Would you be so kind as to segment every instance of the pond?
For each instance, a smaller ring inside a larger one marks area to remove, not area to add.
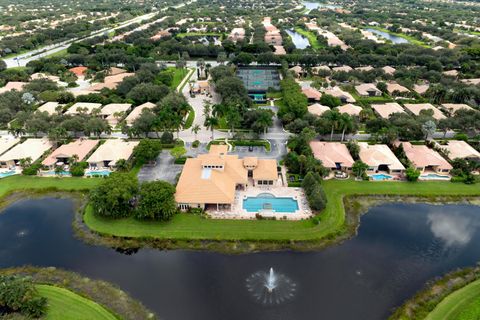
[[[308,38],[305,37],[295,31],[291,30],[285,30],[287,34],[291,37],[293,43],[297,49],[304,49],[310,46],[310,44]]]
[[[375,29],[369,28],[365,29],[365,30],[373,33],[386,39],[391,41],[392,43],[397,44],[409,43],[410,42],[406,39],[389,33]]]
[[[70,200],[47,198],[20,201],[7,208],[0,216],[0,268],[25,265],[54,266],[78,272],[89,277],[110,281],[140,300],[162,319],[194,319],[198,320],[235,319],[341,319],[386,319],[392,308],[399,305],[432,278],[458,267],[473,266],[480,257],[480,219],[478,207],[466,205],[387,204],[374,207],[362,219],[359,235],[340,245],[316,252],[293,252],[289,251],[238,255],[227,255],[211,252],[143,250],[131,255],[126,255],[109,248],[87,245],[73,236],[72,229],[73,205]],[[254,298],[248,288],[256,288],[258,279],[270,274],[272,279],[285,281],[283,288],[290,298],[279,304],[265,304]]]
[[[308,11],[306,12],[308,13],[312,10],[320,8],[333,9],[337,9],[341,8],[341,6],[328,4],[316,2],[306,1],[302,1],[302,3]]]

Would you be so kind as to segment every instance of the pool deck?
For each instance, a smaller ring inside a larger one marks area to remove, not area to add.
[[[246,190],[237,191],[235,197],[235,201],[230,210],[210,210],[206,212],[210,217],[218,219],[242,219],[255,220],[257,212],[249,212],[243,209],[243,200],[248,197],[255,197],[262,193],[269,193],[277,197],[290,197],[297,200],[299,209],[293,213],[285,213],[266,210],[258,213],[265,217],[274,217],[279,220],[298,220],[307,219],[313,216],[313,214],[309,206],[302,188],[277,187],[258,187],[248,186]]]

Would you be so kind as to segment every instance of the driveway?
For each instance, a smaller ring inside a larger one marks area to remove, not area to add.
[[[155,166],[143,166],[140,171],[138,175],[139,181],[146,181],[163,180],[172,183],[176,183],[177,176],[181,171],[183,166],[174,164],[174,158],[170,154],[169,150],[163,150],[157,159]]]

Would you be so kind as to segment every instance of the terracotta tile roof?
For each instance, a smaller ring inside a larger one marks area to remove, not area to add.
[[[444,109],[449,112],[452,116],[453,115],[459,110],[465,109],[466,110],[474,110],[473,108],[468,105],[464,104],[456,104],[446,103],[441,105],[443,109]]]
[[[408,159],[413,163],[415,167],[423,167],[434,166],[440,169],[444,169],[449,170],[453,167],[442,157],[435,150],[431,149],[424,145],[413,145],[408,142],[402,142],[403,148]]]
[[[351,104],[346,104],[344,105],[336,108],[341,113],[345,113],[350,115],[351,116],[359,116],[361,111],[363,110],[362,107]]]
[[[351,168],[354,162],[354,161],[349,152],[347,147],[343,144],[338,142],[333,142],[311,141],[310,146],[315,158],[321,161],[323,165],[327,168],[336,168],[336,164],[339,163],[343,167]]]
[[[85,160],[83,159],[99,144],[99,140],[78,139],[78,140],[72,142],[61,146],[54,151],[41,163],[47,166],[54,165],[57,161],[58,158],[69,158],[77,154],[79,161]]]
[[[376,94],[380,95],[381,93],[381,91],[377,88],[375,84],[371,83],[366,83],[362,84],[355,86],[355,89],[360,95],[365,96],[369,96],[370,92],[374,92]]]
[[[324,114],[326,112],[331,110],[329,107],[322,105],[318,103],[316,103],[309,106],[308,107],[308,112],[314,115],[320,116]]]
[[[147,102],[133,109],[125,119],[127,124],[130,125],[132,125],[134,121],[138,118],[144,109],[152,109],[156,106],[155,104],[150,102]]]
[[[302,93],[309,99],[318,100],[316,101],[320,100],[320,99],[322,95],[319,91],[311,87],[305,87],[303,88],[302,89]]]
[[[388,119],[392,114],[397,113],[405,113],[404,109],[398,103],[392,102],[393,103],[377,104],[372,104],[371,107],[383,118]]]
[[[47,139],[27,139],[22,143],[17,145],[8,151],[0,157],[0,161],[8,161],[24,159],[30,157],[33,162],[40,158],[45,152],[52,148],[52,143]]]
[[[77,67],[71,68],[68,70],[78,76],[85,76],[83,75],[87,72],[88,68],[83,66],[79,66]]]
[[[417,116],[419,115],[422,110],[432,110],[433,112],[433,118],[437,120],[443,119],[447,117],[439,110],[432,105],[428,103],[423,103],[425,104],[404,104],[404,107],[412,113]]]
[[[360,150],[359,156],[362,161],[371,167],[377,167],[381,165],[387,165],[390,170],[404,170],[404,167],[387,145],[370,145],[365,142],[359,142]]]
[[[468,159],[480,159],[480,152],[479,152],[466,142],[464,141],[463,141],[452,140],[448,141],[447,145],[440,146],[449,152],[448,157],[453,160],[453,159],[457,158]]]

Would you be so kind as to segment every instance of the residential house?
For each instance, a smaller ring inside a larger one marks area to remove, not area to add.
[[[243,41],[245,37],[245,29],[243,28],[238,27],[232,29],[228,38],[229,39],[234,42],[241,41]]]
[[[0,167],[6,167],[10,168],[19,165],[20,160],[30,158],[33,163],[40,158],[46,152],[52,148],[53,144],[47,139],[27,139],[22,144],[18,144],[2,155],[0,157]]]
[[[351,104],[347,104],[337,107],[337,110],[341,113],[345,113],[351,116],[359,116],[362,110],[363,110],[362,107]]]
[[[406,156],[417,170],[418,170],[422,173],[426,171],[432,171],[436,173],[449,173],[452,167],[439,153],[432,149],[431,149],[424,145],[413,145],[409,142],[402,142],[398,144],[402,145]]]
[[[335,72],[348,72],[346,73],[353,71],[353,68],[349,66],[345,65],[343,66],[341,66],[332,68],[332,71]]]
[[[63,105],[61,105],[57,102],[46,102],[35,111],[42,112],[46,112],[50,115],[53,115],[58,113],[57,108],[61,107]]]
[[[63,145],[56,149],[48,156],[42,161],[42,165],[49,167],[49,169],[54,169],[56,165],[65,165],[69,164],[70,159],[76,155],[78,157],[77,161],[83,161],[93,150],[99,143],[99,140],[90,140],[81,138],[77,140]]]
[[[119,139],[108,139],[103,144],[98,147],[95,151],[87,160],[89,164],[90,168],[108,168],[112,169],[116,167],[117,161],[122,159],[128,161],[131,157],[133,153],[133,149],[140,143],[137,141],[126,141]]]
[[[332,87],[334,88],[329,88],[324,90],[324,93],[338,98],[340,99],[342,103],[355,103],[356,101],[350,93],[344,91],[338,87]]]
[[[144,109],[151,109],[155,108],[156,105],[155,104],[150,102],[147,102],[143,104],[134,108],[128,115],[125,119],[127,125],[131,126],[135,120],[139,117]]]
[[[396,71],[396,69],[390,66],[386,66],[381,69],[383,70],[385,74],[389,75],[393,75]]]
[[[96,110],[100,111],[102,104],[98,103],[81,102],[77,102],[68,109],[65,113],[67,115],[74,115],[83,113],[87,114],[91,114]]]
[[[429,89],[429,84],[423,84],[419,85],[415,84],[413,90],[417,93],[421,95],[425,94],[428,89]]]
[[[197,158],[188,158],[184,166],[177,185],[176,190],[175,199],[180,209],[185,210],[192,208],[210,209],[230,208],[235,201],[236,189],[244,189],[250,184],[261,186],[276,186],[278,182],[277,162],[273,159],[259,159],[255,157],[248,157],[241,159],[236,155],[228,155],[228,146],[222,145],[212,145],[208,154],[200,154]]]
[[[440,120],[446,118],[446,116],[438,109],[432,105],[428,103],[425,103],[421,104],[404,104],[404,107],[413,114],[417,116],[419,116],[421,111],[424,110],[432,110],[433,112],[433,118],[436,120]]]
[[[78,77],[80,78],[85,76],[85,75],[88,70],[88,68],[83,66],[77,66],[79,67],[74,67],[67,70],[73,73]]]
[[[0,88],[0,94],[2,94],[6,92],[14,90],[18,91],[22,91],[24,86],[28,84],[27,82],[9,81],[5,86]]]
[[[473,108],[468,105],[464,104],[457,104],[449,103],[445,103],[440,106],[451,116],[455,115],[456,112],[460,110],[474,110]]]
[[[377,88],[375,84],[371,83],[365,83],[355,86],[355,88],[356,90],[360,96],[367,97],[381,96],[382,94],[382,92]]]
[[[313,115],[320,116],[321,116],[326,112],[332,110],[328,107],[317,103],[313,104],[308,106],[308,112]]]
[[[372,104],[371,106],[374,110],[375,112],[379,114],[382,118],[387,119],[393,114],[396,113],[405,113],[404,109],[397,103],[393,102],[392,103],[378,104]]]
[[[113,90],[117,88],[118,84],[122,82],[126,77],[133,76],[136,74],[132,73],[128,73],[123,73],[106,76],[103,82],[94,84],[87,89],[90,91],[100,91],[105,88],[107,88]]]
[[[344,171],[351,171],[354,161],[347,148],[346,145],[338,142],[311,141],[310,144],[313,154],[315,158],[321,161],[323,166],[333,171],[337,170]]]
[[[101,108],[100,115],[102,118],[107,120],[108,124],[112,126],[116,126],[121,119],[124,118],[127,113],[131,108],[132,105],[127,103],[113,103],[105,105],[102,109]]]
[[[3,137],[0,137],[0,155],[4,153],[20,142],[20,139],[18,138],[14,138],[7,136]]]
[[[409,93],[410,91],[409,89],[397,83],[393,82],[390,82],[386,84],[387,86],[387,92],[391,95],[402,94]]]
[[[322,95],[319,91],[311,87],[303,87],[302,89],[302,93],[307,97],[308,101],[312,102],[319,101]]]
[[[449,159],[453,160],[457,158],[464,159],[480,163],[480,153],[465,141],[457,140],[449,140],[446,145],[440,146],[447,152]]]
[[[404,172],[405,168],[390,149],[388,146],[383,144],[371,145],[365,142],[360,142],[359,145],[360,149],[359,156],[360,160],[369,166],[368,171],[370,173],[380,172],[380,171],[389,173],[394,174],[400,174]]]

